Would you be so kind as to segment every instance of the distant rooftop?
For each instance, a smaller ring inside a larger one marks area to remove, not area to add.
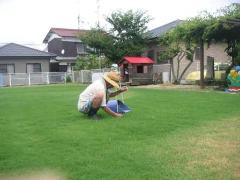
[[[170,30],[174,28],[178,25],[182,23],[184,21],[182,20],[177,20],[173,21],[169,23],[156,28],[149,31],[148,34],[150,37],[151,38],[156,38],[161,36]]]
[[[49,52],[42,51],[28,47],[21,45],[13,43],[9,43],[0,47],[0,57],[50,57],[48,58],[57,56],[56,55],[52,53],[47,53]]]
[[[61,37],[77,38],[79,35],[84,34],[90,30],[71,29],[61,28],[51,28],[47,34],[43,41],[45,43],[47,43],[52,34],[55,34]]]

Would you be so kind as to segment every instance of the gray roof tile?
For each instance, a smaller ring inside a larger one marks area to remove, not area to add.
[[[184,21],[181,20],[176,20],[174,21],[169,23],[162,26],[156,28],[149,31],[148,34],[150,38],[156,38],[161,36],[168,31],[174,28],[178,25]]]
[[[0,47],[0,57],[55,57],[56,55],[52,53],[47,53],[49,52],[42,51],[28,47],[21,45],[13,43],[10,43]]]

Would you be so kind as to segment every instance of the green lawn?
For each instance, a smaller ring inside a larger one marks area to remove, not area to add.
[[[101,179],[105,180],[126,179],[135,180],[144,179],[194,179],[240,179],[240,94],[228,94],[210,91],[191,91],[144,89],[130,87],[129,91],[125,95],[125,103],[133,110],[121,119],[117,119],[110,117],[100,110],[102,121],[90,120],[78,112],[76,107],[78,95],[85,87],[78,85],[55,85],[51,86],[22,87],[14,88],[0,88],[0,177],[25,174],[32,172],[50,172],[68,179]]]

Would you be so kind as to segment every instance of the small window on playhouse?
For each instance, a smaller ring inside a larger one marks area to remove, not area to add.
[[[143,65],[138,65],[137,68],[137,73],[143,73]]]

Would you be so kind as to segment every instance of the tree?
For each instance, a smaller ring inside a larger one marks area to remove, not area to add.
[[[83,36],[81,38],[82,41],[89,46],[88,51],[91,55],[92,54],[99,56],[105,55],[108,59],[114,59],[115,50],[113,46],[114,43],[113,38],[110,34],[106,33],[103,29],[99,28],[93,28],[92,30],[87,33]]]
[[[240,4],[233,4],[220,10],[218,15],[212,15],[206,12],[204,12],[199,16],[191,18],[183,23],[172,31],[174,32],[170,33],[172,40],[169,47],[171,52],[172,43],[176,43],[183,42],[187,50],[190,50],[188,55],[191,55],[192,50],[196,47],[200,47],[200,84],[201,88],[204,88],[204,45],[206,42],[210,45],[212,41],[218,41],[225,42],[229,45],[226,49],[227,54],[232,57],[232,65],[240,64],[240,8]],[[181,59],[183,52],[182,48],[178,48],[178,64]],[[177,81],[179,80],[178,75],[178,69],[176,77]]]
[[[174,83],[179,84],[183,76],[192,63],[193,61],[193,49],[190,45],[184,38],[185,26],[179,26],[174,29],[168,32],[161,37],[160,38],[160,46],[161,44],[164,48],[165,46],[165,51],[162,52],[159,58],[160,61],[163,60],[169,59],[170,61],[171,66],[171,70],[173,77],[173,79]],[[187,66],[186,65],[184,69],[180,74],[180,64],[184,57],[186,57],[189,61],[188,65]],[[173,62],[175,57],[177,62],[177,66],[176,71]]]
[[[111,27],[109,31],[105,31],[101,28],[97,28],[90,31],[83,39],[83,41],[96,51],[103,54],[107,57],[113,62],[117,62],[124,56],[140,56],[145,48],[147,40],[145,36],[147,29],[146,25],[150,20],[150,19],[145,12],[138,11],[134,12],[131,10],[122,13],[121,11],[113,12],[108,18],[107,16],[106,20],[110,25]]]
[[[200,88],[204,89],[204,45],[206,41],[204,37],[204,33],[205,33],[207,27],[211,25],[211,24],[215,22],[215,18],[210,14],[206,12],[204,12],[199,16],[195,17],[188,20],[185,25],[185,27],[186,25],[184,38],[185,42],[189,42],[189,44],[193,44],[195,47],[199,47],[200,51]]]
[[[204,37],[209,44],[213,41],[220,42],[218,41],[226,42],[228,45],[226,49],[224,50],[226,51],[228,55],[232,57],[232,65],[230,66],[239,65],[240,63],[240,4],[234,3],[236,4],[231,4],[231,5],[224,8],[219,11],[220,14],[216,21],[206,28],[206,30],[204,34]]]
[[[76,63],[74,67],[74,70],[81,70],[98,69],[104,67],[108,67],[110,64],[108,60],[108,59],[100,57],[101,56],[91,55],[87,55],[89,56],[82,57],[78,57]]]
[[[239,58],[240,56],[240,27],[240,4],[233,4],[220,10],[219,13],[220,15],[215,16],[205,12],[200,16],[192,18],[187,21],[181,25],[184,29],[184,35],[181,39],[185,42],[200,47],[200,87],[204,89],[204,45],[206,41],[209,45],[213,41],[223,41],[227,42],[228,46],[225,51],[232,57],[232,65],[239,64],[240,60]]]
[[[193,56],[194,50],[196,47],[200,47],[200,87],[204,89],[204,41],[203,37],[205,30],[205,29],[214,19],[211,15],[205,12],[200,15],[202,16],[195,17],[185,21],[174,29],[173,28],[172,32],[166,35],[171,37],[167,39],[170,39],[168,47],[170,51],[177,52],[177,72],[175,76],[174,72],[173,65],[172,66],[173,77],[174,77],[176,83],[180,83],[180,81],[186,71],[190,66],[193,60]],[[189,61],[188,65],[185,67],[180,76],[179,71],[179,67],[181,59],[182,60],[185,55]],[[172,47],[176,49],[174,51]]]

